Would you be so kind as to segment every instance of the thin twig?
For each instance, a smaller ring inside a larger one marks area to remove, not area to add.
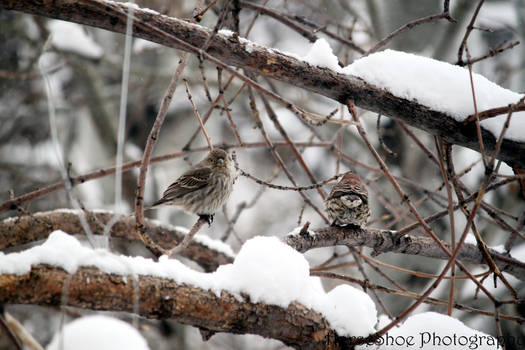
[[[460,66],[462,66],[476,63],[491,57],[495,57],[497,55],[502,53],[507,50],[511,49],[520,44],[520,41],[516,41],[507,45],[499,47],[492,49],[490,49],[488,53],[482,56],[475,58],[468,59],[468,61],[459,63]]]
[[[455,248],[455,244],[456,240],[455,229],[454,208],[452,191],[448,176],[443,160],[443,156],[441,150],[442,140],[439,140],[438,137],[434,136],[434,140],[436,149],[436,152],[438,156],[440,170],[444,181],[447,194],[448,204],[449,221],[450,231],[450,245],[452,250],[456,249]],[[455,273],[456,275],[455,267],[454,263],[451,268],[450,282],[449,295],[449,301],[447,311],[447,313],[450,317],[452,313],[452,306],[454,301]],[[456,176],[453,171],[450,173],[451,179]]]
[[[320,182],[315,183],[311,185],[305,186],[289,186],[279,185],[273,184],[258,178],[254,176],[239,168],[236,168],[240,171],[240,175],[248,178],[254,181],[259,184],[273,189],[285,191],[303,191],[308,190],[317,189],[337,179],[342,174],[338,174]]]
[[[409,30],[418,25],[431,22],[438,19],[446,19],[450,22],[454,23],[455,21],[450,15],[448,11],[446,11],[441,13],[420,18],[405,24],[394,31],[381,40],[373,47],[366,52],[363,56],[367,56],[372,53],[376,52],[383,47],[396,36],[404,32]]]
[[[332,272],[316,271],[311,271],[309,275],[319,277],[343,280],[349,283],[353,283],[361,285],[365,285],[368,289],[373,289],[391,294],[407,297],[414,299],[421,299],[422,295],[407,291],[397,290],[366,282],[348,276],[337,274]],[[494,313],[489,312],[477,309],[464,305],[455,303],[453,308],[472,313],[493,317],[495,317]],[[425,299],[424,303],[433,305],[446,306],[448,301],[441,300],[429,297]],[[506,315],[499,315],[501,319],[503,319],[516,322],[520,324],[525,323],[525,318]]]
[[[395,158],[397,158],[398,155],[387,146],[384,141],[383,135],[380,124],[381,116],[381,114],[378,114],[377,118],[376,127],[379,141],[382,148],[387,154]]]
[[[179,243],[173,248],[166,252],[166,255],[170,258],[171,258],[176,254],[178,254],[184,251],[191,240],[194,236],[204,224],[208,222],[205,218],[201,216],[193,226],[189,232],[184,236],[183,240]]]
[[[476,131],[483,162],[486,169],[487,167],[487,162],[486,155],[481,129],[480,121],[478,116],[478,112],[477,103],[474,84],[472,66],[470,63],[468,66],[470,82],[473,102],[475,119],[476,125]],[[467,46],[465,46],[466,51],[468,60],[470,58],[470,54]],[[481,3],[485,0],[481,0],[480,4]]]
[[[141,163],[137,182],[135,210],[136,220],[138,231],[141,232],[140,228],[144,227],[144,196],[146,177],[149,165],[151,161],[151,156],[155,145],[162,125],[166,116],[168,108],[180,77],[187,64],[189,57],[189,53],[185,53],[182,58],[175,72],[165,93],[154,123],[148,136]],[[145,235],[141,234],[141,236],[145,244],[152,244]],[[122,170],[124,171],[124,166]]]
[[[196,117],[200,126],[202,132],[207,142],[210,151],[214,150],[213,149],[213,145],[205,128],[199,113],[192,97],[187,80],[183,78],[183,80],[188,98],[192,106],[194,113],[195,117]]]
[[[0,315],[0,327],[1,333],[5,333],[9,339],[10,342],[16,350],[23,350],[23,347],[19,340],[15,335],[13,331],[10,328],[2,315]],[[9,344],[7,341],[5,343]]]
[[[467,124],[478,119],[481,121],[487,119],[495,117],[499,115],[506,114],[511,110],[515,112],[520,111],[525,111],[525,105],[524,101],[525,99],[525,95],[515,104],[511,104],[507,106],[503,107],[499,107],[491,109],[478,113],[478,117],[474,114],[465,119],[464,124]]]
[[[227,101],[225,99],[223,94],[221,94],[221,99],[231,128],[238,142],[241,147],[243,146],[243,142],[241,138],[237,128],[234,122],[233,121],[228,105]]]
[[[297,185],[296,181],[281,157],[276,151],[271,140],[266,132],[256,105],[255,98],[252,89],[248,87],[248,91],[250,102],[250,108],[259,128],[264,139],[267,144],[269,150],[273,156],[276,161],[281,167],[290,181],[294,186],[298,186]],[[307,204],[311,206],[319,215],[324,221],[328,223],[328,220],[324,214],[306,195],[303,191],[299,191],[299,193],[303,198]]]
[[[260,95],[266,110],[268,116],[273,123],[275,127],[284,139],[289,143],[292,150],[295,155],[297,160],[301,166],[312,183],[314,185],[317,181],[313,174],[304,160],[301,154],[279,121],[275,112],[267,99],[264,95]],[[325,199],[326,195],[323,191],[321,187],[316,187],[317,190],[321,198]]]
[[[5,312],[4,314],[5,320],[1,316],[0,319],[2,323],[5,322],[6,326],[8,326],[9,330],[16,334],[22,342],[27,349],[32,350],[45,350],[27,330],[22,324],[9,313]],[[19,348],[22,349],[22,347]]]
[[[457,58],[458,56],[458,60],[456,64],[461,66],[465,65],[463,59],[463,52],[465,49],[467,44],[467,40],[469,36],[474,28],[474,23],[485,0],[480,0],[468,25],[466,31],[459,48]]]
[[[206,123],[211,116],[212,113],[216,104],[220,101],[221,97],[219,91],[219,95],[213,100],[204,116],[203,120],[203,124],[207,124]],[[194,132],[187,142],[182,148],[182,150],[186,150],[190,148],[192,144],[196,137],[200,134],[201,130],[200,125]],[[223,92],[229,87],[235,77],[232,74],[226,83],[223,89]]]

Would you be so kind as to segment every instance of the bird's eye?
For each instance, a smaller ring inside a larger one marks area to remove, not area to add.
[[[224,159],[222,158],[218,158],[217,161],[217,163],[221,164],[224,163]]]

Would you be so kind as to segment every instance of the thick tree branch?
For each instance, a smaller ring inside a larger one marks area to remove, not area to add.
[[[123,276],[107,274],[95,268],[80,268],[73,276],[60,269],[42,265],[36,265],[25,275],[0,275],[0,303],[11,304],[33,304],[53,306],[64,306],[63,298],[64,288],[67,288],[66,305],[85,309],[113,311],[135,312],[144,317],[154,319],[173,319],[181,323],[198,327],[210,334],[217,332],[226,332],[240,334],[250,333],[279,340],[288,345],[300,349],[340,349],[349,344],[350,339],[338,337],[321,315],[293,301],[287,308],[259,303],[251,303],[245,296],[243,301],[239,301],[233,294],[223,291],[219,297],[212,291],[177,283],[169,279],[138,275],[136,284]],[[139,303],[138,310],[134,310],[134,301],[138,297]]]
[[[250,46],[234,37],[217,34],[213,38],[206,53],[229,65],[243,68],[320,94],[343,103],[350,99],[359,107],[404,121],[408,124],[443,138],[448,143],[460,145],[479,151],[479,145],[474,125],[463,125],[444,113],[432,110],[413,101],[409,101],[395,96],[354,76],[339,74],[325,68],[313,67],[308,64],[274,50],[256,45]],[[126,6],[119,3],[100,1],[62,1],[44,2],[36,0],[0,0],[0,8],[25,12],[79,23],[122,33],[126,30],[123,14]],[[210,36],[210,29],[148,11],[136,9],[133,32],[135,36],[171,47],[199,54],[199,49]],[[506,139],[502,143],[499,158],[514,167],[525,168],[525,144]],[[486,151],[493,152],[497,140],[488,130],[481,129]]]
[[[84,232],[79,219],[79,215],[86,215],[87,220],[94,234],[102,235],[106,224],[110,221],[114,214],[109,212],[98,212],[92,211],[76,212],[72,210],[65,211],[57,210],[57,211],[37,213],[29,216],[21,216],[17,218],[10,218],[0,222],[0,250],[36,241],[46,239],[54,230],[61,230],[70,234]],[[233,258],[210,248],[194,239],[181,254],[183,256],[195,262],[207,272],[215,271],[219,265],[231,263]],[[166,227],[150,220],[145,220],[145,233],[163,249],[168,250],[174,247],[184,238],[184,234],[171,227]],[[143,242],[135,229],[135,218],[131,216],[123,216],[111,227],[111,238],[121,238],[137,242]]]
[[[349,226],[347,227],[328,227],[315,230],[313,235],[307,234],[289,235],[283,238],[284,242],[300,252],[305,252],[311,249],[325,247],[330,247],[338,245],[355,246],[365,246],[373,249],[377,253],[384,253],[391,252],[446,260],[448,257],[438,245],[430,237],[405,235],[401,237],[395,235],[395,231],[383,230],[369,228],[365,230]],[[521,280],[525,280],[525,263],[489,249],[492,258],[501,271],[506,272]],[[456,259],[464,263],[485,264],[484,259],[478,248],[475,244],[464,243]],[[443,242],[446,247],[450,250],[450,244]]]

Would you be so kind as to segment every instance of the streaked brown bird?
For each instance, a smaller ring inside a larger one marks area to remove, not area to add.
[[[154,203],[150,208],[156,208],[161,206],[170,205],[179,206],[187,212],[199,215],[208,221],[209,225],[213,220],[213,216],[216,210],[222,207],[229,197],[232,191],[236,171],[233,165],[232,159],[227,152],[219,148],[215,148],[201,161],[190,168],[165,190],[161,199]]]
[[[346,172],[339,182],[333,187],[329,195],[325,200],[325,208],[329,218],[332,222],[332,226],[340,226],[353,225],[364,228],[370,215],[368,197],[368,193],[362,181],[359,176],[351,172]]]

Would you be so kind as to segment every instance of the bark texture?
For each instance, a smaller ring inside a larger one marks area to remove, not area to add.
[[[71,275],[60,269],[48,266],[39,265],[32,267],[30,271],[23,275],[0,275],[0,303],[19,304],[34,304],[52,306],[60,306],[65,305],[94,310],[135,312],[144,317],[154,319],[173,319],[181,323],[199,327],[208,337],[217,332],[226,332],[240,334],[250,333],[279,340],[288,345],[298,349],[334,349],[351,348],[353,339],[339,337],[322,316],[298,303],[292,302],[287,308],[259,303],[252,303],[244,296],[241,301],[233,295],[223,291],[219,297],[214,292],[192,286],[176,283],[172,280],[147,276],[138,276],[136,284],[132,279],[117,275],[106,274],[95,268],[81,268]],[[134,300],[138,300],[138,310],[134,308]]]
[[[10,218],[0,222],[0,250],[2,250],[45,239],[55,230],[61,230],[70,234],[82,233],[84,232],[78,215],[85,215],[93,234],[102,235],[106,224],[110,221],[114,214],[109,212],[91,211],[76,212],[72,210],[63,211],[57,210],[48,212],[42,212],[31,215],[14,218]],[[195,262],[207,272],[215,271],[219,265],[231,263],[232,257],[219,252],[193,240],[181,254],[183,256]],[[151,220],[146,220],[145,227],[147,235],[162,248],[168,250],[174,247],[183,239],[185,235],[171,226],[165,226]],[[111,228],[111,238],[122,238],[130,241],[143,242],[135,228],[135,218],[131,216],[122,216]]]

